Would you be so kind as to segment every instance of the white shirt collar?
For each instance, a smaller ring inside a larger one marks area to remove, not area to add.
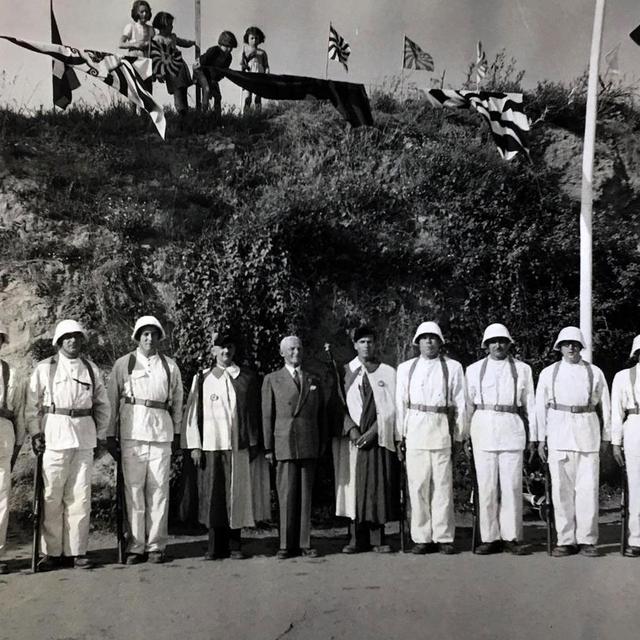
[[[301,371],[301,370],[300,366],[296,367],[291,366],[287,363],[285,363],[285,367],[289,372],[292,377],[294,376],[294,371],[297,371],[299,376]]]
[[[238,377],[240,373],[240,368],[237,364],[233,363],[226,367],[220,365],[216,363],[216,367],[222,370],[234,379]]]

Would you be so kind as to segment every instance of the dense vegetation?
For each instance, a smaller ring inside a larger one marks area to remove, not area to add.
[[[170,116],[166,143],[159,139],[152,126],[123,106],[100,112],[82,109],[26,115],[12,110],[0,110],[0,193],[11,205],[0,209],[1,280],[3,289],[16,282],[33,292],[44,305],[30,320],[31,354],[38,359],[50,350],[47,336],[55,317],[76,316],[92,329],[91,354],[106,367],[131,346],[128,337],[136,315],[154,312],[172,329],[167,351],[176,354],[188,381],[199,363],[208,361],[210,330],[230,326],[242,333],[243,358],[263,374],[278,363],[277,342],[284,333],[300,332],[315,368],[325,369],[324,341],[331,341],[340,359],[351,357],[348,331],[363,322],[378,326],[384,359],[393,364],[411,355],[410,340],[415,326],[424,319],[438,319],[448,339],[450,353],[466,365],[478,357],[481,332],[490,321],[506,322],[516,339],[519,354],[538,371],[553,358],[550,348],[559,326],[578,323],[579,173],[584,106],[584,80],[567,87],[545,82],[524,97],[532,121],[531,155],[506,163],[499,158],[485,123],[474,113],[432,109],[416,90],[403,102],[382,91],[371,96],[376,127],[351,130],[331,107],[313,102],[271,105],[261,114],[243,117],[228,114],[217,129],[210,114],[191,114],[185,124]],[[594,357],[609,377],[624,364],[632,336],[639,332],[639,177],[636,172],[639,117],[628,90],[608,83],[602,90],[594,219]],[[495,88],[516,88],[519,79],[503,60],[492,81]]]

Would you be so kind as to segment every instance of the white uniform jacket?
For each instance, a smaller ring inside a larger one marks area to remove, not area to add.
[[[485,358],[467,367],[466,380],[468,399],[468,416],[470,420],[469,432],[473,442],[474,448],[487,451],[513,451],[525,449],[526,435],[523,416],[527,419],[529,432],[536,434],[535,398],[531,366],[517,360]],[[498,411],[488,408],[493,406],[519,407],[519,412]],[[515,380],[514,378],[512,364],[515,368]],[[483,367],[482,385],[480,380]]]
[[[542,441],[546,439],[549,448],[556,450],[584,452],[598,452],[601,439],[605,441],[611,440],[611,412],[609,391],[603,372],[596,366],[590,364],[593,375],[593,386],[589,396],[589,377],[586,362],[581,359],[576,365],[563,360],[544,369],[540,375],[536,392],[537,440]],[[584,413],[558,410],[548,405],[553,402],[569,407],[583,407],[590,405],[598,409],[597,413],[593,411]],[[557,376],[554,385],[553,380],[554,371],[557,366]],[[598,413],[602,416],[602,436]]]
[[[618,372],[614,378],[611,397],[612,415],[611,425],[612,445],[624,445],[625,453],[634,456],[640,456],[640,364],[634,367]],[[635,383],[632,387],[631,374],[635,369]]]
[[[396,411],[397,439],[406,438],[406,449],[427,450],[437,450],[450,448],[452,444],[450,433],[449,419],[452,420],[453,436],[455,441],[462,441],[465,434],[466,412],[466,395],[463,369],[460,363],[444,356],[449,379],[445,381],[441,357],[431,359],[420,357],[403,362],[398,366],[396,388]],[[445,412],[427,411],[411,408],[411,404],[434,408],[449,408],[450,418]]]
[[[164,356],[170,373],[168,377],[158,353],[148,358],[136,350],[135,366],[130,376],[128,372],[130,353],[117,360],[110,375],[108,389],[112,412],[108,435],[117,436],[118,419],[120,429],[119,436],[121,440],[136,440],[146,442],[171,442],[176,434],[180,434],[183,402],[183,388],[180,370],[172,359]],[[128,404],[124,398],[132,398],[162,403],[169,402],[168,410],[145,406],[141,404]]]
[[[14,414],[14,421],[4,417],[0,416],[0,452],[12,451],[13,447],[17,445],[22,445],[25,435],[24,410],[25,390],[24,381],[19,377],[15,368],[8,364],[9,377],[7,381],[4,380],[2,368],[0,368],[0,407],[5,407]],[[5,398],[5,386],[7,390]]]
[[[97,446],[96,438],[105,439],[110,417],[110,406],[101,372],[94,363],[87,361],[93,370],[94,388],[90,374],[81,358],[69,359],[60,352],[55,356],[44,360],[38,363],[31,376],[27,392],[25,411],[27,430],[31,436],[43,432],[47,448],[54,450],[79,449],[91,449]],[[45,408],[54,406],[59,409],[93,409],[93,415],[79,417],[47,412]]]

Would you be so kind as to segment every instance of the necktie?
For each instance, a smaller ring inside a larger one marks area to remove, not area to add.
[[[360,390],[363,403],[366,402],[367,397],[371,389],[367,374],[363,370],[363,377],[361,386]]]
[[[293,375],[293,379],[298,391],[299,393],[300,391],[300,380],[299,373],[297,369],[294,369]]]

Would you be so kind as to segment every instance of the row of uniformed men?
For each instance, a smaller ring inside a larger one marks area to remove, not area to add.
[[[167,538],[168,487],[171,449],[182,430],[182,441],[199,468],[200,520],[210,528],[208,559],[244,556],[240,548],[239,530],[268,514],[268,475],[263,461],[277,462],[281,541],[278,556],[316,555],[309,538],[310,500],[316,461],[322,450],[325,406],[319,381],[302,367],[302,345],[297,337],[286,337],[280,345],[285,367],[265,377],[262,392],[262,434],[259,430],[259,395],[255,376],[234,362],[234,339],[217,339],[215,366],[193,383],[182,429],[182,384],[176,363],[156,350],[165,333],[155,317],[139,318],[132,335],[139,348],[116,361],[107,393],[97,367],[80,356],[85,330],[72,319],[58,323],[53,340],[59,354],[36,365],[26,393],[25,419],[36,452],[43,452],[44,485],[43,566],[54,567],[70,557],[77,567],[92,566],[86,555],[90,505],[92,450],[102,438],[115,456],[122,455],[129,531],[128,562],[163,561]],[[504,325],[488,326],[483,341],[489,356],[468,368],[466,385],[460,364],[441,354],[444,339],[437,323],[421,323],[413,339],[421,355],[399,366],[396,385],[395,370],[376,361],[374,332],[362,327],[353,338],[357,357],[344,368],[343,417],[334,433],[337,514],[353,519],[352,538],[344,552],[364,550],[377,533],[375,550],[388,551],[382,539],[385,522],[393,518],[393,499],[384,486],[390,451],[406,457],[414,551],[423,554],[435,547],[448,554],[453,551],[452,443],[472,437],[479,489],[482,554],[497,550],[502,540],[513,553],[522,552],[522,461],[525,438],[523,415],[528,418],[531,443],[539,442],[540,457],[546,457],[544,442],[548,443],[558,541],[555,555],[573,554],[578,544],[585,555],[596,555],[599,428],[596,408],[603,414],[603,441],[610,440],[609,395],[602,372],[579,357],[584,341],[578,329],[564,328],[555,344],[563,360],[541,372],[536,404],[530,367],[508,355],[512,340]],[[624,438],[630,489],[629,554],[640,554],[640,449],[635,432],[637,385],[632,369],[615,376],[613,418],[614,456],[622,463],[621,445]],[[0,543],[5,546],[10,470],[24,435],[20,403],[22,397],[14,373],[4,365],[1,370]],[[640,341],[637,337],[631,354],[637,357]],[[451,435],[449,429],[450,417],[456,425]]]

